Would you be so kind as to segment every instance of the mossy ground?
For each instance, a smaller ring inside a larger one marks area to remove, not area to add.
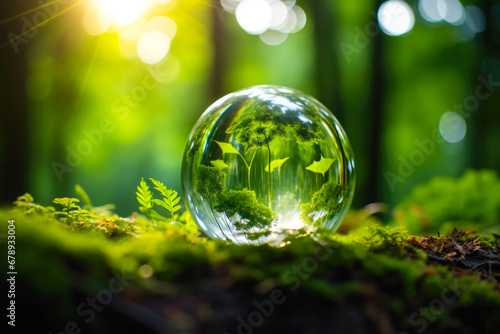
[[[176,222],[164,222],[153,228],[145,217],[133,214],[128,218],[120,218],[109,211],[109,207],[80,209],[71,199],[57,199],[62,211],[36,205],[26,196],[17,207],[0,210],[0,219],[5,241],[8,221],[16,220],[16,330],[35,325],[40,332],[55,333],[117,333],[437,333],[494,333],[500,326],[500,290],[498,282],[498,244],[492,234],[457,234],[440,238],[408,234],[397,218],[403,211],[405,219],[429,219],[414,213],[411,195],[399,209],[391,228],[365,217],[374,207],[349,214],[338,233],[325,233],[315,239],[309,236],[291,239],[289,244],[278,249],[268,246],[241,246],[208,239],[200,235],[188,214],[176,218]],[[490,209],[485,225],[489,230],[496,219]],[[470,259],[485,262],[472,268],[462,265]],[[478,253],[469,258],[458,250]],[[490,201],[485,205],[498,207],[498,203]],[[419,201],[420,211],[428,204]],[[485,260],[483,252],[494,258]],[[455,212],[467,209],[456,207]],[[432,226],[438,226],[433,217]]]
[[[74,321],[83,332],[100,333],[129,332],[177,332],[221,333],[276,332],[280,333],[375,332],[383,333],[416,332],[451,332],[492,331],[500,325],[500,295],[497,284],[480,278],[479,273],[451,270],[449,266],[432,263],[424,253],[411,247],[406,241],[408,237],[401,229],[391,230],[367,225],[352,231],[347,235],[325,235],[320,241],[307,237],[294,240],[283,248],[230,245],[189,234],[174,224],[155,232],[144,232],[138,237],[109,238],[103,233],[75,231],[42,216],[27,216],[19,212],[4,210],[0,215],[2,223],[14,219],[16,227],[16,250],[18,326],[35,322],[40,330],[56,333],[63,332],[68,323]],[[124,288],[115,294],[108,285],[119,272],[122,277]],[[96,298],[97,306],[93,312],[88,299]]]

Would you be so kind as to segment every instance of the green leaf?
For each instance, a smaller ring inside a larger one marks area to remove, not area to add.
[[[149,186],[146,183],[142,177],[140,184],[137,188],[138,191],[136,193],[137,199],[140,205],[144,207],[146,209],[151,209],[153,206],[152,198],[153,196],[152,192],[149,190]]]
[[[224,161],[219,159],[220,160],[213,160],[209,162],[213,165],[213,166],[218,168],[221,169],[228,168],[228,166]]]
[[[155,186],[154,189],[155,189],[160,192],[162,196],[166,197],[169,195],[167,187],[161,182],[156,180],[152,178],[150,178],[150,179]]]
[[[152,201],[156,204],[161,206],[168,210],[169,210],[169,208],[165,202],[161,200],[157,199],[153,199]]]
[[[154,189],[158,190],[163,196],[163,201],[157,199],[153,199],[152,202],[165,208],[171,213],[171,217],[174,218],[174,213],[182,207],[179,205],[175,206],[180,200],[177,191],[169,189],[161,182],[150,178],[154,185],[155,185]]]
[[[219,146],[222,150],[223,154],[229,153],[236,154],[241,154],[229,143],[222,142],[216,141],[215,141]]]
[[[85,191],[80,185],[76,184],[75,186],[75,190],[77,193],[82,199],[85,204],[85,208],[92,210],[93,207],[87,194]]]
[[[282,159],[278,159],[271,161],[270,167],[271,165],[271,171],[272,171],[276,168],[281,166],[285,161],[289,159],[289,157]],[[265,168],[265,171],[268,172],[269,172],[269,166],[268,164]]]
[[[324,176],[325,174],[329,169],[335,160],[336,159],[328,158],[324,158],[321,154],[320,160],[318,161],[314,161],[310,166],[306,167],[306,169],[316,173],[320,173]]]

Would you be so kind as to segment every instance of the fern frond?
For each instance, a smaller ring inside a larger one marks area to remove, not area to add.
[[[164,201],[166,205],[165,207],[170,211],[172,218],[174,217],[174,213],[180,209],[181,207],[180,205],[176,205],[180,202],[180,197],[178,197],[178,195],[177,191],[173,190],[168,190],[168,191],[164,199]]]
[[[155,186],[154,189],[155,189],[160,192],[163,197],[167,197],[169,189],[161,182],[152,178],[150,178],[150,179]]]
[[[138,203],[147,210],[153,208],[153,204],[152,200],[153,196],[152,192],[149,189],[149,187],[144,180],[144,178],[142,178],[140,182],[140,184],[137,188],[136,196],[137,196]]]
[[[90,210],[94,209],[93,208],[89,197],[85,191],[80,185],[76,184],[75,186],[75,190],[76,192],[82,199],[85,204],[84,208]]]
[[[152,178],[150,178],[150,179],[156,187],[153,188],[160,192],[163,197],[163,201],[157,200],[158,199],[153,200],[154,203],[163,207],[170,212],[172,218],[174,218],[175,212],[179,210],[182,206],[178,205],[180,198],[178,195],[177,191],[168,188],[161,182]]]

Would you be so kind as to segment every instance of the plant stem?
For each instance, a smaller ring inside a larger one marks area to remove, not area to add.
[[[268,187],[269,195],[269,206],[272,210],[272,193],[271,174],[271,152],[269,143],[267,143],[268,155],[268,181],[269,189]]]
[[[251,167],[253,163],[257,150],[256,148],[254,151],[254,153],[249,165],[247,165],[248,169],[248,188],[250,191],[251,187],[250,185],[251,183]]]

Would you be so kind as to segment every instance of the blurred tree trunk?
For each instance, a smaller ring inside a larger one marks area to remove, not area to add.
[[[1,159],[0,170],[1,175],[0,186],[0,203],[11,202],[18,196],[27,191],[29,142],[27,99],[25,85],[27,69],[26,56],[28,44],[19,42],[16,48],[10,43],[0,49],[0,92],[0,155]],[[21,17],[9,22],[0,24],[0,44],[7,42],[12,36],[21,33],[23,24]],[[21,2],[8,1],[2,4],[3,9],[0,20],[16,15],[27,10],[32,5]]]
[[[315,44],[315,81],[317,89],[317,97],[336,117],[342,123],[344,120],[343,102],[340,87],[341,79],[340,81],[338,42],[336,25],[339,21],[336,14],[335,2],[330,0],[316,0],[307,3],[314,25],[313,37]]]
[[[467,137],[471,144],[470,157],[470,166],[474,168],[486,168],[500,170],[500,156],[498,153],[498,144],[500,141],[500,133],[499,129],[500,119],[500,114],[497,107],[500,103],[500,87],[492,85],[489,92],[486,88],[482,88],[481,95],[488,92],[492,93],[487,98],[480,102],[478,109],[471,112],[471,120],[466,122],[469,127]],[[494,5],[498,5],[498,1],[486,0],[482,0],[477,4],[485,15],[487,22],[485,31],[477,35],[475,43],[478,43],[479,55],[477,66],[471,86],[473,94],[477,86],[480,83],[477,78],[480,74],[487,82],[490,78],[495,82],[500,82],[500,71],[497,67],[493,74],[492,68],[485,68],[483,61],[487,58],[494,58],[500,65],[500,61],[498,58],[500,54],[500,22],[493,20],[491,13]]]
[[[366,204],[378,201],[386,201],[379,196],[382,194],[383,182],[383,172],[382,168],[383,164],[382,152],[383,128],[383,113],[385,90],[385,66],[383,58],[383,43],[384,35],[381,30],[373,39],[373,44],[371,52],[371,72],[370,85],[371,93],[369,107],[366,120],[368,127],[368,131],[365,138],[368,166],[367,170],[368,174],[366,188],[362,190],[361,194],[363,198],[361,202]],[[384,0],[375,0],[374,5],[374,10],[376,13]]]

